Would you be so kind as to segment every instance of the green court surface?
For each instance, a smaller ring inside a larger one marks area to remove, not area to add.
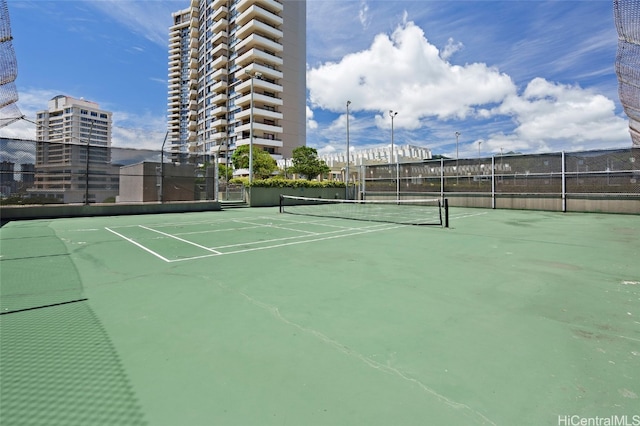
[[[5,425],[490,425],[567,425],[597,417],[640,422],[640,216],[452,208],[449,227],[415,226],[280,214],[275,208],[246,208],[202,213],[83,218],[10,222],[0,229],[0,424]]]

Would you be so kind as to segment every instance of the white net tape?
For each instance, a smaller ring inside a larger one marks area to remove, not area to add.
[[[616,60],[616,71],[618,78],[620,100],[629,119],[630,132],[634,147],[640,147],[640,0],[614,0],[614,13],[615,23],[618,34],[618,46]]]

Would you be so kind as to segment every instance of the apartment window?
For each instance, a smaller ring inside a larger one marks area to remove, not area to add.
[[[88,111],[86,110],[81,110],[81,115],[88,115]]]

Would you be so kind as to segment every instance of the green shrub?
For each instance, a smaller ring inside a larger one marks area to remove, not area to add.
[[[311,181],[304,179],[286,179],[280,176],[277,176],[266,179],[254,179],[251,185],[249,185],[248,178],[234,178],[230,180],[230,183],[237,184],[242,184],[246,186],[272,188],[344,188],[345,186],[344,182],[327,180],[323,181]]]

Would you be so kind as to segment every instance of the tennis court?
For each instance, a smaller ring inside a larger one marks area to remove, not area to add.
[[[11,222],[0,229],[0,424],[237,425],[561,425],[585,417],[640,419],[640,225],[639,216],[452,208],[449,227],[417,226],[279,213],[277,208],[243,208],[215,212],[41,220]]]

